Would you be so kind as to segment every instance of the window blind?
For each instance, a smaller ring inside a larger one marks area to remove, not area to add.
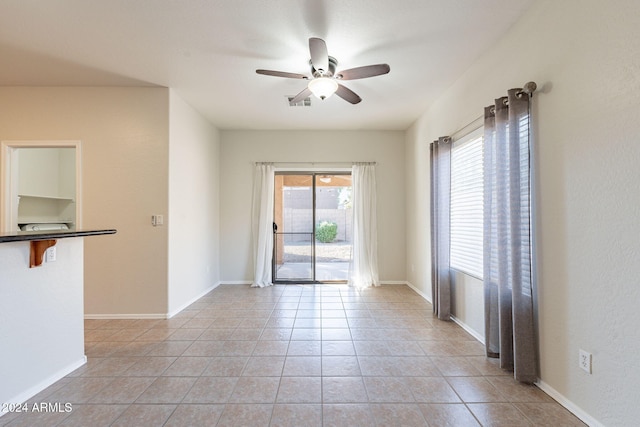
[[[481,129],[453,143],[451,160],[450,260],[450,267],[478,278],[482,278],[483,272],[483,138]]]

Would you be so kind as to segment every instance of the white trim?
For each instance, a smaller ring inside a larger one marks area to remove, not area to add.
[[[478,341],[484,345],[485,343],[485,338],[479,333],[473,329],[465,323],[459,319],[452,315],[450,317],[453,322],[457,324],[468,333],[471,335]]]
[[[389,281],[379,281],[380,285],[406,285],[408,284],[407,281],[403,281],[401,280],[397,281],[391,280],[387,280]]]
[[[236,280],[237,281],[224,280],[218,284],[233,285],[251,285],[254,281]],[[380,285],[407,285],[413,288],[407,281],[399,280],[390,280],[388,281],[379,281]],[[328,285],[337,284],[347,284],[345,283],[335,283],[329,282],[323,284],[330,284]],[[289,283],[276,283],[279,285],[286,285]],[[292,284],[300,284],[296,282],[292,282]],[[309,284],[315,284],[314,282]],[[302,284],[307,284],[306,282]],[[321,284],[323,283],[318,283]]]
[[[539,380],[534,384],[548,395],[590,427],[603,427],[605,426],[582,409],[568,399],[548,384],[541,380]]]
[[[427,301],[431,304],[432,304],[432,300],[430,296],[426,294],[407,281],[406,284],[417,293]]]
[[[168,314],[164,313],[118,313],[112,314],[106,313],[104,314],[85,314],[84,317],[85,319],[98,320],[123,319],[166,319]]]
[[[218,281],[200,294],[184,304],[177,309],[172,311],[172,312],[167,313],[166,318],[169,319],[173,317],[192,304],[216,288],[220,285],[220,282]]]
[[[87,363],[87,357],[83,355],[81,359],[70,364],[41,381],[35,385],[2,403],[10,403],[21,404],[47,388],[69,374]],[[7,413],[0,410],[0,418]]]
[[[85,314],[84,319],[99,320],[122,319],[166,319],[168,314],[164,313],[160,313],[126,314],[122,314]]]
[[[87,357],[83,356],[80,360],[73,363],[64,368],[27,390],[12,398],[8,399],[6,403],[14,403],[19,404],[23,403],[40,392],[82,366],[87,363]],[[565,408],[591,427],[603,427],[605,426],[542,380],[538,380],[535,385]],[[166,315],[160,314],[107,314],[85,315],[84,319],[161,319],[173,317],[185,308],[211,291],[219,286],[222,282],[218,282],[200,295],[184,305],[178,310]],[[424,293],[419,290],[408,281],[385,281],[380,284],[387,285],[398,285],[405,284],[412,289],[427,301],[431,302]],[[479,341],[484,344],[484,339],[481,337],[465,324],[453,316],[451,316],[452,320]],[[225,284],[251,284],[251,281],[225,281]],[[0,412],[0,418],[7,413]]]
[[[84,318],[94,320],[123,319],[169,319],[173,317],[217,287],[222,283],[218,280],[215,284],[208,288],[196,297],[193,298],[188,302],[184,304],[179,308],[169,313],[155,313],[133,314],[85,314]],[[252,282],[246,282],[249,284]]]
[[[590,427],[604,427],[604,425],[595,419],[575,404],[558,392],[552,387],[540,379],[534,384],[541,390],[548,395]],[[453,321],[474,337],[475,339],[484,344],[484,337],[479,336],[476,332],[454,316],[450,316]],[[409,282],[406,282],[407,285],[426,300],[431,303],[431,301],[424,293],[419,290]]]
[[[475,339],[484,345],[485,344],[484,337],[465,323],[459,319],[452,315],[451,316],[451,320],[458,325],[464,330],[474,337]],[[431,304],[432,302],[427,296],[427,295],[418,289],[409,282],[405,282],[407,286],[408,286]]]
[[[12,212],[15,204],[13,197],[17,196],[17,188],[14,175],[16,170],[11,165],[15,160],[14,154],[16,149],[25,148],[75,148],[76,175],[75,180],[76,184],[75,193],[75,221],[74,225],[76,229],[82,229],[82,155],[81,148],[83,143],[79,140],[2,140],[0,143],[0,172],[0,192],[0,231],[9,232],[16,232],[12,228],[12,224],[17,221],[17,212]]]

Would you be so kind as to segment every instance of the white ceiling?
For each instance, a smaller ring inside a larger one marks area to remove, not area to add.
[[[404,130],[491,45],[525,12],[532,0],[120,0],[0,0],[0,86],[164,86],[174,88],[184,99],[221,129],[371,129]],[[338,70],[386,62],[392,67],[389,74],[361,80],[345,81],[344,85],[359,94],[364,101],[353,106],[335,95],[323,101],[313,98],[311,108],[289,107],[285,96],[298,94],[304,87],[305,81],[257,75],[257,68],[309,74],[308,37],[320,37],[326,41],[330,55],[339,60]]]

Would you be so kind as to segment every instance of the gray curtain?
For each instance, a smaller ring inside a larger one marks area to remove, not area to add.
[[[496,100],[495,105],[485,108],[484,137],[484,256],[485,326],[486,353],[490,357],[499,357],[501,368],[512,369],[516,380],[532,384],[537,378],[537,345],[535,333],[533,296],[534,298],[535,286],[532,276],[531,178],[530,111],[530,96],[519,89],[511,89],[507,96]]]
[[[450,320],[451,303],[450,280],[450,198],[451,178],[450,174],[451,162],[451,146],[449,137],[442,137],[430,144],[431,186],[431,194],[430,198],[431,206],[431,267],[433,311],[440,320]]]

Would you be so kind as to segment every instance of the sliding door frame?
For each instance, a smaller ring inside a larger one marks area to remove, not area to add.
[[[274,241],[272,263],[272,274],[273,282],[277,284],[286,284],[301,283],[305,284],[324,283],[346,283],[348,279],[342,280],[317,281],[317,274],[316,245],[316,224],[317,220],[316,216],[317,206],[317,181],[318,177],[327,175],[332,176],[340,175],[351,176],[351,170],[342,168],[337,169],[329,168],[327,169],[299,169],[293,170],[289,169],[283,170],[275,170],[274,180],[278,176],[286,175],[311,176],[312,210],[311,257],[311,279],[307,280],[303,279],[277,280],[277,241],[276,243],[277,235],[274,229],[273,235]],[[277,208],[274,202],[274,225],[276,216],[275,211]],[[283,226],[278,223],[278,227]],[[276,196],[274,191],[274,198]]]

